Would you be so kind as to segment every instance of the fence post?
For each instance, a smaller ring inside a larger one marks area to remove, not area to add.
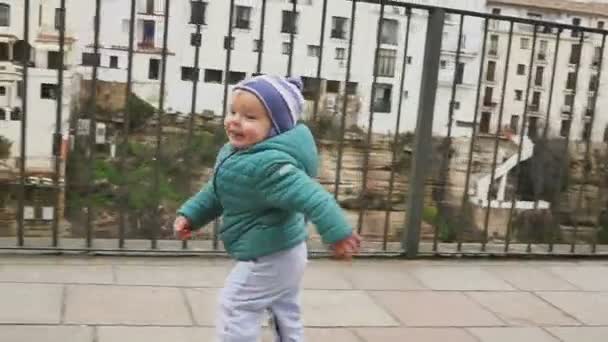
[[[406,234],[403,235],[402,246],[405,250],[407,257],[412,258],[418,255],[420,232],[425,194],[425,181],[430,169],[430,157],[432,153],[432,137],[433,119],[441,51],[441,44],[444,24],[445,10],[440,8],[434,8],[429,10],[428,24],[427,28],[423,66],[420,89],[421,89],[419,105],[414,142],[413,158],[409,181],[410,185],[407,204]]]

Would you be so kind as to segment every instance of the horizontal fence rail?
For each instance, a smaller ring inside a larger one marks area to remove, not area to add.
[[[466,255],[608,255],[608,119],[602,68],[607,30],[484,12],[486,7],[460,9],[382,0],[256,1],[206,1],[134,0],[117,2],[60,0],[55,5],[37,0],[24,0],[22,5],[11,4],[7,37],[0,37],[0,72],[6,84],[0,90],[0,147],[0,251],[118,253],[225,254],[218,235],[221,219],[198,231],[193,241],[175,241],[171,227],[177,208],[211,178],[216,153],[226,141],[222,120],[230,106],[232,86],[247,77],[264,74],[302,77],[306,108],[300,120],[314,132],[321,164],[317,180],[337,198],[353,228],[364,236],[363,255],[383,256]],[[311,224],[310,248],[323,256],[326,250]],[[35,41],[44,41],[44,50]]]

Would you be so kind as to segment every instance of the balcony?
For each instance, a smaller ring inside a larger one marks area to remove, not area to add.
[[[538,103],[531,103],[529,104],[528,104],[527,108],[529,112],[535,113],[539,112],[540,108],[540,104]]]
[[[153,40],[143,40],[145,41],[138,42],[137,45],[139,49],[155,49],[155,44]]]
[[[572,105],[563,105],[561,108],[561,112],[565,114],[572,114]]]
[[[346,39],[346,31],[342,30],[332,29],[331,32],[331,38],[338,39]]]

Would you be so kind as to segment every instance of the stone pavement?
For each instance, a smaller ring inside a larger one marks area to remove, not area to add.
[[[608,342],[608,261],[531,261],[447,260],[441,259],[408,261],[363,260],[347,263],[324,260],[312,260],[306,274],[302,299],[308,341],[355,342],[386,341],[445,342]],[[212,341],[216,294],[232,264],[228,260],[196,258],[9,256],[0,254],[0,342],[189,342]]]

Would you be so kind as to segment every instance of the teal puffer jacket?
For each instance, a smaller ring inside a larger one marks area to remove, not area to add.
[[[229,254],[237,260],[250,260],[290,248],[308,239],[305,217],[313,221],[324,243],[332,244],[346,238],[352,234],[352,230],[341,209],[331,194],[312,178],[316,176],[318,165],[317,151],[312,134],[306,126],[299,124],[292,130],[261,142],[245,150],[237,150],[228,144],[222,148],[218,156],[213,177],[199,192],[191,198],[178,210],[178,214],[187,217],[194,227],[202,227],[219,216],[223,216],[222,225],[219,231],[219,236]]]

